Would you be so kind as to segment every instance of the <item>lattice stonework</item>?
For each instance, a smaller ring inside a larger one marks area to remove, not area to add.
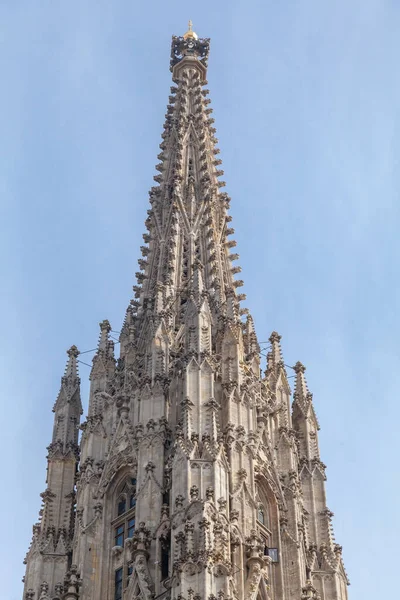
[[[325,496],[325,467],[319,457],[317,421],[301,362],[295,365],[294,407],[277,332],[270,335],[266,374],[260,375],[260,349],[250,313],[241,307],[239,270],[228,209],[231,198],[225,193],[206,81],[209,40],[199,38],[190,26],[186,35],[172,39],[171,66],[173,80],[150,200],[136,286],[120,333],[120,357],[116,360],[109,321],[101,322],[98,348],[93,360],[88,417],[81,425],[82,437],[78,446],[78,426],[81,414],[80,383],[77,371],[78,350],[72,346],[56,403],[53,438],[48,450],[48,486],[42,495],[42,508],[26,560],[24,600],[306,600],[347,600],[347,581],[339,545],[335,543]]]

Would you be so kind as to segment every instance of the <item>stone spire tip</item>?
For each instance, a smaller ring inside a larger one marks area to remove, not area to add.
[[[72,345],[67,351],[68,358],[64,374],[61,379],[61,385],[65,387],[74,386],[76,381],[79,383],[78,363],[77,359],[80,353],[78,349],[75,345]]]
[[[271,343],[271,347],[267,355],[267,372],[274,372],[276,368],[280,366],[284,368],[284,364],[280,342],[282,337],[275,331],[273,331],[270,336],[268,341]]]
[[[309,390],[305,376],[305,372],[306,368],[300,361],[297,361],[293,368],[296,374],[295,380],[294,393],[294,398],[297,403],[301,403],[305,407],[309,406],[312,402],[312,394]]]
[[[269,340],[271,344],[278,343],[280,342],[282,336],[280,335],[275,331],[273,331],[270,336],[269,339]]]
[[[306,367],[299,361],[297,361],[293,368],[296,374],[304,374]]]
[[[111,331],[111,327],[110,322],[106,319],[99,323],[99,326],[101,331],[105,331],[109,332]]]
[[[112,330],[110,322],[106,319],[99,323],[100,331],[100,333],[98,345],[98,351],[102,351],[106,352],[108,347],[109,339],[109,334]]]
[[[74,357],[75,358],[77,358],[80,353],[76,345],[72,345],[67,351],[67,354],[70,359]]]

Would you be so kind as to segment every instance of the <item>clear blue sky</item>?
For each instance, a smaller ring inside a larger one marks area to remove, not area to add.
[[[2,345],[1,369],[3,489],[0,499],[2,522],[1,568],[2,599],[21,600],[24,557],[40,505],[39,493],[45,489],[46,449],[51,437],[53,405],[65,363],[65,350],[74,343],[83,351],[96,346],[99,321],[108,318],[116,331],[120,328],[134,279],[170,84],[169,61],[170,35],[183,33],[190,17],[200,35],[212,37],[208,79],[223,163],[249,307],[254,316],[260,341],[267,339],[273,328],[281,332],[286,364],[301,360],[308,368],[306,373],[321,425],[320,440],[322,458],[328,467],[328,507],[335,513],[334,526],[352,584],[349,591],[351,600],[393,597],[399,557],[398,373],[399,369],[399,210],[400,2],[393,0],[300,0],[204,0],[200,2],[103,0],[26,2],[3,0],[0,7],[0,64],[2,88],[0,99],[0,226]],[[86,406],[88,367],[81,365],[83,397]]]

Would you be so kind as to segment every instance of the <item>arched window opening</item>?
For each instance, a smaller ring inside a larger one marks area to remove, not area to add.
[[[278,548],[274,547],[275,543],[271,522],[271,506],[269,503],[268,491],[261,485],[257,485],[257,490],[257,530],[263,544],[263,551],[264,555],[269,557],[273,563],[279,562],[279,553]]]
[[[114,521],[114,537],[116,546],[123,546],[125,539],[132,538],[135,530],[136,493],[136,478],[129,478],[123,485],[119,487],[119,493],[117,501],[116,519]]]
[[[124,547],[125,540],[134,537],[135,528],[136,508],[136,478],[129,476],[114,490],[114,513],[115,517],[112,522],[114,546]],[[129,584],[130,578],[133,572],[133,568],[132,563],[124,564],[122,567],[116,570],[114,574],[115,580],[113,600],[122,600],[125,590]]]
[[[169,577],[170,555],[170,534],[168,536],[161,540],[161,580],[163,581]]]

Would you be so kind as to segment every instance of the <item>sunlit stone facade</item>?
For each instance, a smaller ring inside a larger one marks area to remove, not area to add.
[[[136,284],[120,335],[119,358],[115,356],[109,321],[101,322],[98,348],[93,360],[88,416],[78,429],[82,412],[77,364],[79,353],[75,346],[68,351],[68,362],[56,403],[52,443],[48,448],[48,475],[39,522],[33,527],[33,538],[26,560],[24,600],[302,600],[306,599],[347,600],[347,582],[340,546],[335,542],[325,492],[325,466],[319,457],[318,424],[301,362],[294,365],[294,394],[290,388],[277,332],[270,335],[266,372],[260,371],[260,349],[251,315],[241,307],[245,295],[238,292],[243,282],[235,277],[240,271],[228,210],[230,199],[224,191],[206,79],[209,40],[200,38],[190,29],[183,37],[173,37],[171,56],[172,85],[150,202]]]

